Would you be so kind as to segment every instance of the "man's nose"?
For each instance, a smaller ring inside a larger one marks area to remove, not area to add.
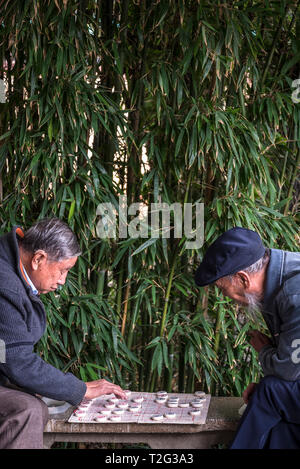
[[[57,283],[60,285],[64,285],[66,280],[67,274],[68,273],[61,275]]]

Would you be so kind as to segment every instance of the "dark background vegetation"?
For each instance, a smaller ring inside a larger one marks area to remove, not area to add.
[[[242,226],[258,231],[268,247],[299,251],[299,191],[300,105],[292,101],[292,81],[299,78],[300,38],[299,2],[283,0],[269,1],[97,0],[65,1],[59,0],[1,1],[0,52],[1,76],[7,84],[6,103],[0,104],[0,231],[5,234],[15,223],[27,228],[39,218],[57,216],[69,223],[78,236],[83,253],[59,295],[49,294],[43,298],[48,314],[47,330],[37,349],[47,361],[86,380],[105,377],[132,389],[147,391],[162,388],[190,392],[199,388],[217,395],[239,395],[249,382],[258,379],[260,371],[256,354],[245,339],[249,327],[265,328],[262,319],[254,325],[241,310],[212,287],[201,289],[195,287],[193,275],[208,245],[229,227]],[[99,203],[110,202],[117,208],[119,194],[127,195],[128,204],[140,201],[150,208],[153,202],[205,203],[204,246],[198,250],[185,249],[185,239],[167,238],[98,238],[96,228],[99,218],[96,212]]]

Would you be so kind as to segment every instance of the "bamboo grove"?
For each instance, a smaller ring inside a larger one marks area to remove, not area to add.
[[[105,377],[131,389],[150,391],[160,388],[189,392],[200,388],[218,395],[239,395],[248,383],[260,375],[256,354],[246,341],[247,330],[254,325],[251,318],[212,287],[201,289],[195,287],[193,276],[207,246],[224,231],[234,226],[244,226],[258,231],[267,246],[295,251],[299,249],[299,222],[300,106],[293,84],[299,78],[300,40],[299,2],[283,0],[267,1],[151,0],[23,0],[1,1],[0,44],[1,79],[6,84],[6,100],[0,104],[1,235],[17,224],[26,228],[39,218],[57,216],[68,222],[79,238],[82,254],[60,293],[43,296],[48,315],[47,330],[37,350],[46,360],[64,371],[71,371],[86,381]],[[127,196],[128,203],[144,203],[149,209],[154,202],[204,204],[204,245],[198,249],[186,249],[186,238],[156,237],[98,238],[99,204],[110,203],[117,208],[119,195]],[[260,318],[255,327],[265,328]]]

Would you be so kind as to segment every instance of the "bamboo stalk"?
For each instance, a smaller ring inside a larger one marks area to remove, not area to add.
[[[187,380],[185,392],[188,393],[193,393],[194,391],[194,373],[192,368],[190,367],[192,366],[188,366],[187,373]]]
[[[286,32],[286,36],[290,34],[295,20],[297,16],[296,14],[300,4],[300,0],[298,0],[298,2],[293,13],[293,15],[289,25]],[[282,54],[280,54],[279,61],[277,67],[276,66],[277,71],[277,75],[281,73],[282,65],[287,58],[286,52]],[[275,80],[274,84],[274,86],[276,82]]]
[[[271,65],[276,46],[276,44],[279,38],[281,31],[282,26],[284,22],[288,9],[286,6],[284,15],[280,18],[278,26],[274,36],[270,52],[269,51],[268,57],[264,71],[262,77],[261,83],[261,87],[263,87],[269,69]]]
[[[300,164],[300,150],[298,147],[297,154],[297,158],[295,163],[295,167],[291,178],[289,187],[288,196],[287,195],[288,200],[285,207],[284,212],[285,217],[288,214],[290,202],[292,197],[295,183],[297,178],[299,178]]]
[[[215,326],[215,331],[214,338],[215,336],[214,345],[214,351],[216,355],[217,358],[220,344],[220,338],[221,318],[221,310],[219,309]],[[212,394],[216,392],[215,382],[212,382],[211,387],[211,392]]]
[[[122,266],[121,266],[118,277],[117,287],[117,291],[116,306],[118,317],[120,317],[121,313],[122,303],[122,299],[123,283],[123,279],[124,271]]]
[[[278,196],[278,200],[280,201],[282,189],[284,182],[284,178],[286,175],[286,169],[289,152],[288,149],[285,153],[283,168],[281,174],[279,188]],[[288,136],[288,140],[289,138],[291,136]]]
[[[185,365],[184,356],[184,345],[181,338],[179,345],[179,367],[178,386],[178,391],[180,392],[184,392],[185,374],[186,369]]]
[[[131,350],[134,339],[134,333],[136,325],[136,322],[140,306],[140,301],[138,298],[137,301],[136,301],[133,309],[133,313],[131,319],[131,321],[128,333],[127,342],[127,346],[129,350]]]
[[[166,319],[167,315],[170,297],[171,290],[174,277],[175,270],[178,260],[178,256],[179,244],[177,244],[174,253],[173,260],[169,276],[165,299],[164,302],[164,307],[160,327],[160,337],[163,337],[165,332]],[[187,187],[184,199],[184,203],[186,203],[188,199],[188,196],[191,183],[192,170],[190,170],[188,178]],[[158,371],[154,370],[151,383],[150,389],[153,390],[157,379],[157,372]]]
[[[239,94],[240,102],[242,109],[242,113],[245,118],[246,116],[246,111],[245,102],[242,86],[242,84],[240,84],[239,89]]]
[[[106,275],[106,270],[100,270],[98,273],[97,285],[96,294],[98,296],[102,299],[104,290]]]
[[[127,281],[125,293],[124,305],[124,309],[122,321],[121,333],[123,336],[124,338],[125,334],[125,329],[126,325],[128,308],[129,302],[129,298],[131,286],[131,282],[129,278]]]
[[[162,338],[165,332],[165,327],[166,319],[169,303],[170,296],[175,269],[177,263],[177,259],[178,245],[175,250],[175,253],[169,277],[164,306],[161,323],[160,330],[160,335]]]
[[[153,392],[156,387],[157,379],[157,372],[155,369],[152,374],[151,382],[150,383],[149,392]]]
[[[172,392],[173,379],[174,363],[174,345],[173,342],[170,346],[169,361],[169,369],[167,369],[167,373],[166,374],[167,378],[166,383],[166,390],[168,393]]]

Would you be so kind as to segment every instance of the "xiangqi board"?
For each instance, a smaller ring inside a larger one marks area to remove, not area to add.
[[[70,417],[68,422],[73,423],[147,423],[151,424],[156,423],[179,424],[204,424],[206,420],[208,410],[211,396],[199,391],[194,394],[166,393],[162,391],[155,393],[132,392],[127,391],[128,399],[124,400],[119,399],[113,394],[103,396],[89,400],[84,399]]]

